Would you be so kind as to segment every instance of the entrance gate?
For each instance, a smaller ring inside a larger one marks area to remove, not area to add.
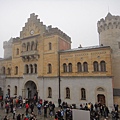
[[[25,87],[24,91],[25,89],[24,93],[25,91],[25,98],[32,99],[36,96],[36,100],[38,97],[37,88],[36,84],[32,81],[27,81],[25,84],[24,89]]]

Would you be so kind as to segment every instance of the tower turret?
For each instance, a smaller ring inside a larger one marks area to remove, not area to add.
[[[120,16],[113,16],[112,14],[108,13],[106,17],[104,18],[106,19],[102,19],[97,23],[99,36],[99,43],[100,45],[103,44],[103,46],[106,45],[111,47],[112,51],[111,57],[112,59],[112,65],[113,81],[113,86],[116,91],[116,88],[119,92],[120,88],[120,72],[119,74],[120,68],[120,64],[119,66],[120,58]]]
[[[120,49],[119,46],[120,48],[119,44],[120,40],[120,16],[114,16],[110,14],[112,13],[108,13],[106,17],[105,18],[105,19],[102,18],[99,22],[98,20],[97,27],[98,25],[99,40],[99,44],[107,45],[111,46],[111,47],[113,50],[113,52],[119,51],[117,50]]]
[[[9,38],[11,39],[8,41],[4,41],[3,45],[4,51],[4,57],[5,59],[11,57],[12,57],[12,46],[13,38]]]

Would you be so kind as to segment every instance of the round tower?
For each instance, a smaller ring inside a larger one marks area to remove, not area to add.
[[[4,51],[4,58],[6,59],[12,57],[12,48],[13,38],[9,38],[11,39],[8,41],[4,41],[3,45]]]
[[[120,68],[120,64],[119,66],[120,58],[120,16],[114,16],[109,13],[108,13],[106,17],[104,18],[106,19],[101,19],[97,24],[99,36],[99,44],[105,46],[103,45],[107,46],[106,45],[111,47],[112,51],[111,58],[112,56],[112,65],[113,81],[113,86],[115,89],[119,89],[120,91],[120,72],[119,74]]]

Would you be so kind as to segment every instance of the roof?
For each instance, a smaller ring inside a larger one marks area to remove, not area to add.
[[[86,50],[95,49],[104,48],[108,48],[109,47],[110,49],[110,46],[101,46],[98,45],[94,46],[82,47],[72,49],[60,51],[61,52],[70,52],[79,51]]]

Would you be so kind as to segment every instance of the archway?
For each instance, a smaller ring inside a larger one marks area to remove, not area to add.
[[[38,97],[37,88],[36,84],[32,81],[27,81],[24,86],[25,90],[25,97],[29,99],[37,98],[36,99],[36,101]]]
[[[103,105],[106,104],[105,100],[105,96],[102,94],[98,94],[97,96],[98,102],[99,102]]]

